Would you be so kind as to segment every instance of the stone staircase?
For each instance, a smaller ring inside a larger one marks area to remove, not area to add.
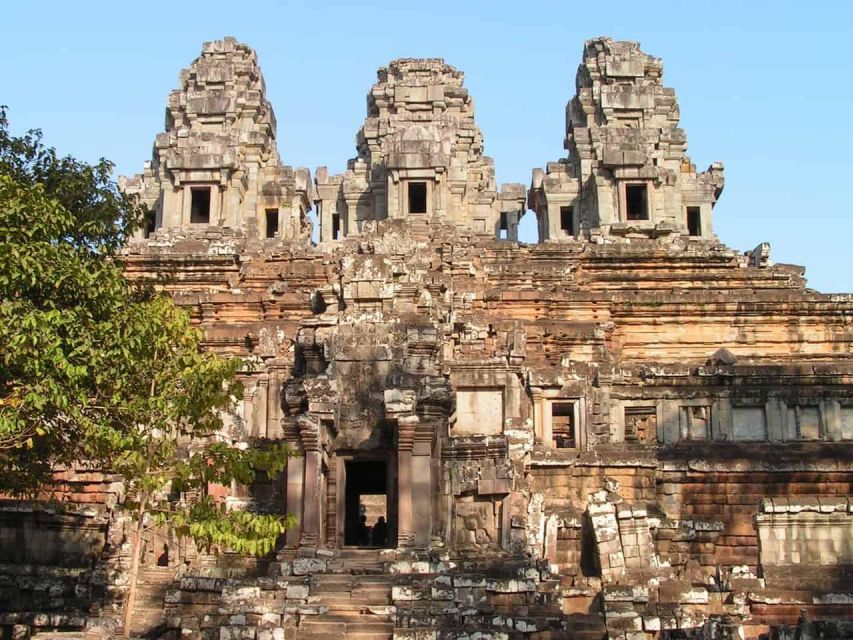
[[[138,577],[136,602],[131,623],[131,637],[146,637],[155,632],[164,625],[164,613],[163,604],[166,591],[171,587],[175,577],[175,569],[169,567],[148,566],[140,568],[140,573]]]
[[[409,226],[408,231],[413,240],[419,242],[429,242],[431,239],[432,232],[429,220],[425,215],[423,216],[411,216],[409,219]]]
[[[593,603],[594,590],[585,582],[551,574],[542,563],[524,558],[462,559],[455,561],[437,554],[380,550],[345,549],[336,551],[320,550],[310,556],[282,551],[267,576],[226,576],[221,572],[184,576],[167,594],[164,619],[168,622],[170,638],[188,640],[339,640],[436,640],[440,637],[467,637],[550,640],[600,640],[608,634],[603,614]],[[582,602],[563,608],[575,592],[583,595]],[[159,621],[152,614],[149,624]]]
[[[375,639],[393,639],[396,610],[391,601],[393,576],[385,572],[385,563],[379,550],[344,550],[328,561],[327,573],[312,575],[309,582],[310,587],[309,606],[316,606],[321,613],[315,616],[303,616],[299,624],[299,638],[309,640],[330,640],[334,638]]]

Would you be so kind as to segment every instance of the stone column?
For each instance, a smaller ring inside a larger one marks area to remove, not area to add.
[[[164,185],[162,197],[161,225],[165,228],[175,228],[180,227],[183,223],[183,217],[184,197],[183,190],[177,187],[171,189]]]
[[[254,435],[261,438],[266,438],[268,434],[268,423],[267,425],[268,414],[267,408],[268,398],[269,378],[264,375],[259,378],[258,383],[257,401],[255,404],[256,417],[255,422]]]
[[[536,441],[547,446],[553,446],[552,421],[550,401],[546,398],[541,389],[532,389],[532,395],[534,406],[534,429]]]
[[[412,511],[414,522],[414,542],[418,547],[427,546],[430,540],[431,530],[431,446],[429,442],[415,442],[413,450],[413,454],[411,458],[412,468]]]
[[[319,516],[320,498],[319,493],[320,453],[317,449],[310,451],[305,451],[304,466],[303,514],[300,541],[300,546],[316,547],[319,539]]]
[[[286,532],[286,545],[295,546],[300,542],[302,528],[303,492],[305,461],[304,456],[289,458],[286,473],[286,505],[287,513],[292,514],[295,519],[294,527]],[[298,449],[298,445],[294,443],[289,444],[294,450]]]
[[[542,420],[542,432],[541,430],[543,444],[547,446],[554,446],[551,403],[549,399],[543,397],[541,401],[542,409],[541,408]]]
[[[397,547],[409,547],[415,542],[415,533],[413,525],[412,490],[412,466],[414,434],[419,420],[417,416],[403,416],[398,419],[398,506]]]
[[[346,217],[341,213],[339,220],[341,227],[341,233],[346,236],[353,235],[358,235],[360,231],[358,224],[358,206],[359,194],[345,194],[346,210]]]
[[[266,434],[268,438],[276,439],[282,437],[282,433],[281,388],[282,390],[280,369],[270,369],[267,393],[267,427]]]
[[[412,489],[411,484],[412,454],[411,450],[401,450],[398,454],[398,547],[410,546],[414,540],[414,533],[412,529]]]
[[[320,493],[321,454],[320,447],[320,425],[318,420],[311,416],[304,414],[297,418],[304,455],[303,505],[300,542],[300,546],[307,547],[316,547],[320,539],[320,510],[322,497]]]
[[[243,388],[243,417],[246,435],[253,436],[255,432],[254,399],[254,390],[247,381]]]
[[[541,390],[534,388],[531,391],[533,405],[534,431],[535,441],[538,443],[542,443],[543,411],[542,401],[543,397]]]

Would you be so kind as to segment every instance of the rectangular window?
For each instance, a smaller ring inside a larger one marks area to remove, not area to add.
[[[628,442],[651,442],[657,439],[657,419],[655,407],[625,407],[624,414],[624,439]]]
[[[841,436],[843,440],[853,440],[853,406],[841,406]]]
[[[797,439],[815,440],[821,438],[821,424],[819,406],[794,406],[788,408],[789,424],[795,427],[795,434]]]
[[[148,210],[146,214],[146,221],[144,235],[146,239],[150,237],[151,233],[152,235],[156,229],[156,211],[152,210]]]
[[[557,448],[562,448],[573,449],[577,447],[576,431],[575,426],[575,407],[573,402],[551,402],[552,434],[554,446]]]
[[[767,439],[767,432],[766,419],[764,407],[732,407],[733,439],[737,441],[758,441]]]
[[[710,407],[704,406],[687,406],[681,408],[682,413],[681,418],[681,439],[688,440],[708,440],[710,432]]]
[[[275,238],[278,234],[278,228],[279,214],[278,209],[266,209],[265,213],[266,223],[266,238]]]
[[[574,214],[572,206],[560,207],[560,229],[567,235],[574,235]]]
[[[427,213],[427,184],[424,182],[408,182],[408,205],[410,214],[422,214]]]
[[[625,186],[626,202],[626,220],[649,220],[648,209],[648,199],[647,186],[639,184],[629,184]]]
[[[500,212],[500,226],[498,235],[499,239],[507,239],[508,235],[508,223],[507,216],[506,212]]]
[[[688,234],[691,236],[702,236],[700,207],[687,207],[687,220]]]
[[[336,213],[332,213],[332,240],[339,240],[341,235],[340,214]]]
[[[197,188],[191,188],[191,212],[190,223],[206,224],[210,224],[210,215],[211,191],[209,187],[201,187]]]

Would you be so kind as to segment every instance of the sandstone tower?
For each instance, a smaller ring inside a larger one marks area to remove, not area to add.
[[[145,164],[144,173],[121,183],[126,192],[138,193],[151,212],[148,224],[139,234],[146,238],[157,229],[170,230],[211,227],[242,229],[251,237],[293,239],[311,236],[306,215],[310,207],[309,171],[281,165],[276,145],[276,120],[272,107],[266,98],[265,84],[254,50],[229,38],[222,41],[206,43],[200,57],[179,75],[181,87],[170,94],[167,105],[165,131],[157,136],[151,161]]]
[[[676,232],[702,238],[713,237],[711,211],[723,188],[723,166],[716,162],[699,175],[686,154],[686,135],[678,127],[679,109],[674,90],[662,86],[662,62],[642,52],[637,43],[598,39],[585,43],[583,62],[577,71],[576,94],[566,106],[566,160],[548,165],[547,171],[534,170],[529,206],[536,211],[541,240],[558,240],[581,237],[600,241],[609,236],[660,237]]]
[[[399,59],[379,69],[353,159],[342,174],[286,168],[279,159],[274,120],[254,51],[229,39],[206,44],[169,99],[166,126],[143,173],[122,182],[154,211],[150,226],[125,249],[127,276],[158,281],[205,332],[207,348],[246,359],[245,387],[226,435],[236,443],[286,442],[300,453],[281,477],[226,489],[228,505],[297,516],[275,556],[259,562],[177,546],[166,568],[147,562],[145,600],[133,631],[189,640],[364,638],[441,639],[670,638],[850,637],[853,594],[853,297],[810,291],[799,266],[771,263],[766,244],[745,255],[726,247],[714,234],[712,210],[724,187],[721,163],[699,174],[688,158],[675,93],[663,85],[662,63],[633,44],[600,37],[586,42],[566,120],[566,158],[533,171],[531,189],[506,184],[499,191],[460,71],[437,59]],[[0,539],[28,541],[2,558],[0,591],[26,594],[0,603],[0,626],[75,630],[112,617],[124,591],[120,488],[90,472],[58,474],[77,513],[57,514],[41,530],[18,504],[1,513]],[[517,224],[528,208],[537,215],[540,243],[518,243]],[[319,221],[318,243],[313,245],[307,213],[313,205]],[[84,533],[56,553],[71,526]]]

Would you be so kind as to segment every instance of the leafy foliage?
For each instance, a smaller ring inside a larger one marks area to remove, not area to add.
[[[92,166],[43,147],[38,131],[17,138],[9,134],[5,110],[0,107],[0,466],[0,490],[20,494],[37,490],[49,479],[52,466],[90,460],[101,470],[125,478],[126,505],[136,517],[135,545],[145,525],[169,525],[206,547],[221,546],[246,554],[268,554],[290,519],[228,510],[207,492],[211,484],[251,483],[259,469],[271,474],[283,471],[290,452],[284,446],[263,450],[235,447],[221,440],[222,418],[242,392],[235,376],[242,363],[237,359],[225,359],[200,350],[201,333],[167,296],[135,288],[124,279],[117,253],[144,218],[145,210],[110,181],[112,165],[104,159]]]
[[[84,455],[84,430],[91,427],[91,406],[98,374],[108,366],[103,347],[114,341],[114,321],[123,307],[135,298],[113,257],[143,218],[143,210],[108,179],[113,166],[104,159],[94,166],[58,156],[54,150],[45,148],[37,131],[18,138],[10,135],[5,110],[0,108],[0,460],[6,472],[0,476],[0,488],[20,492],[36,487],[45,480],[52,464],[67,463]]]

